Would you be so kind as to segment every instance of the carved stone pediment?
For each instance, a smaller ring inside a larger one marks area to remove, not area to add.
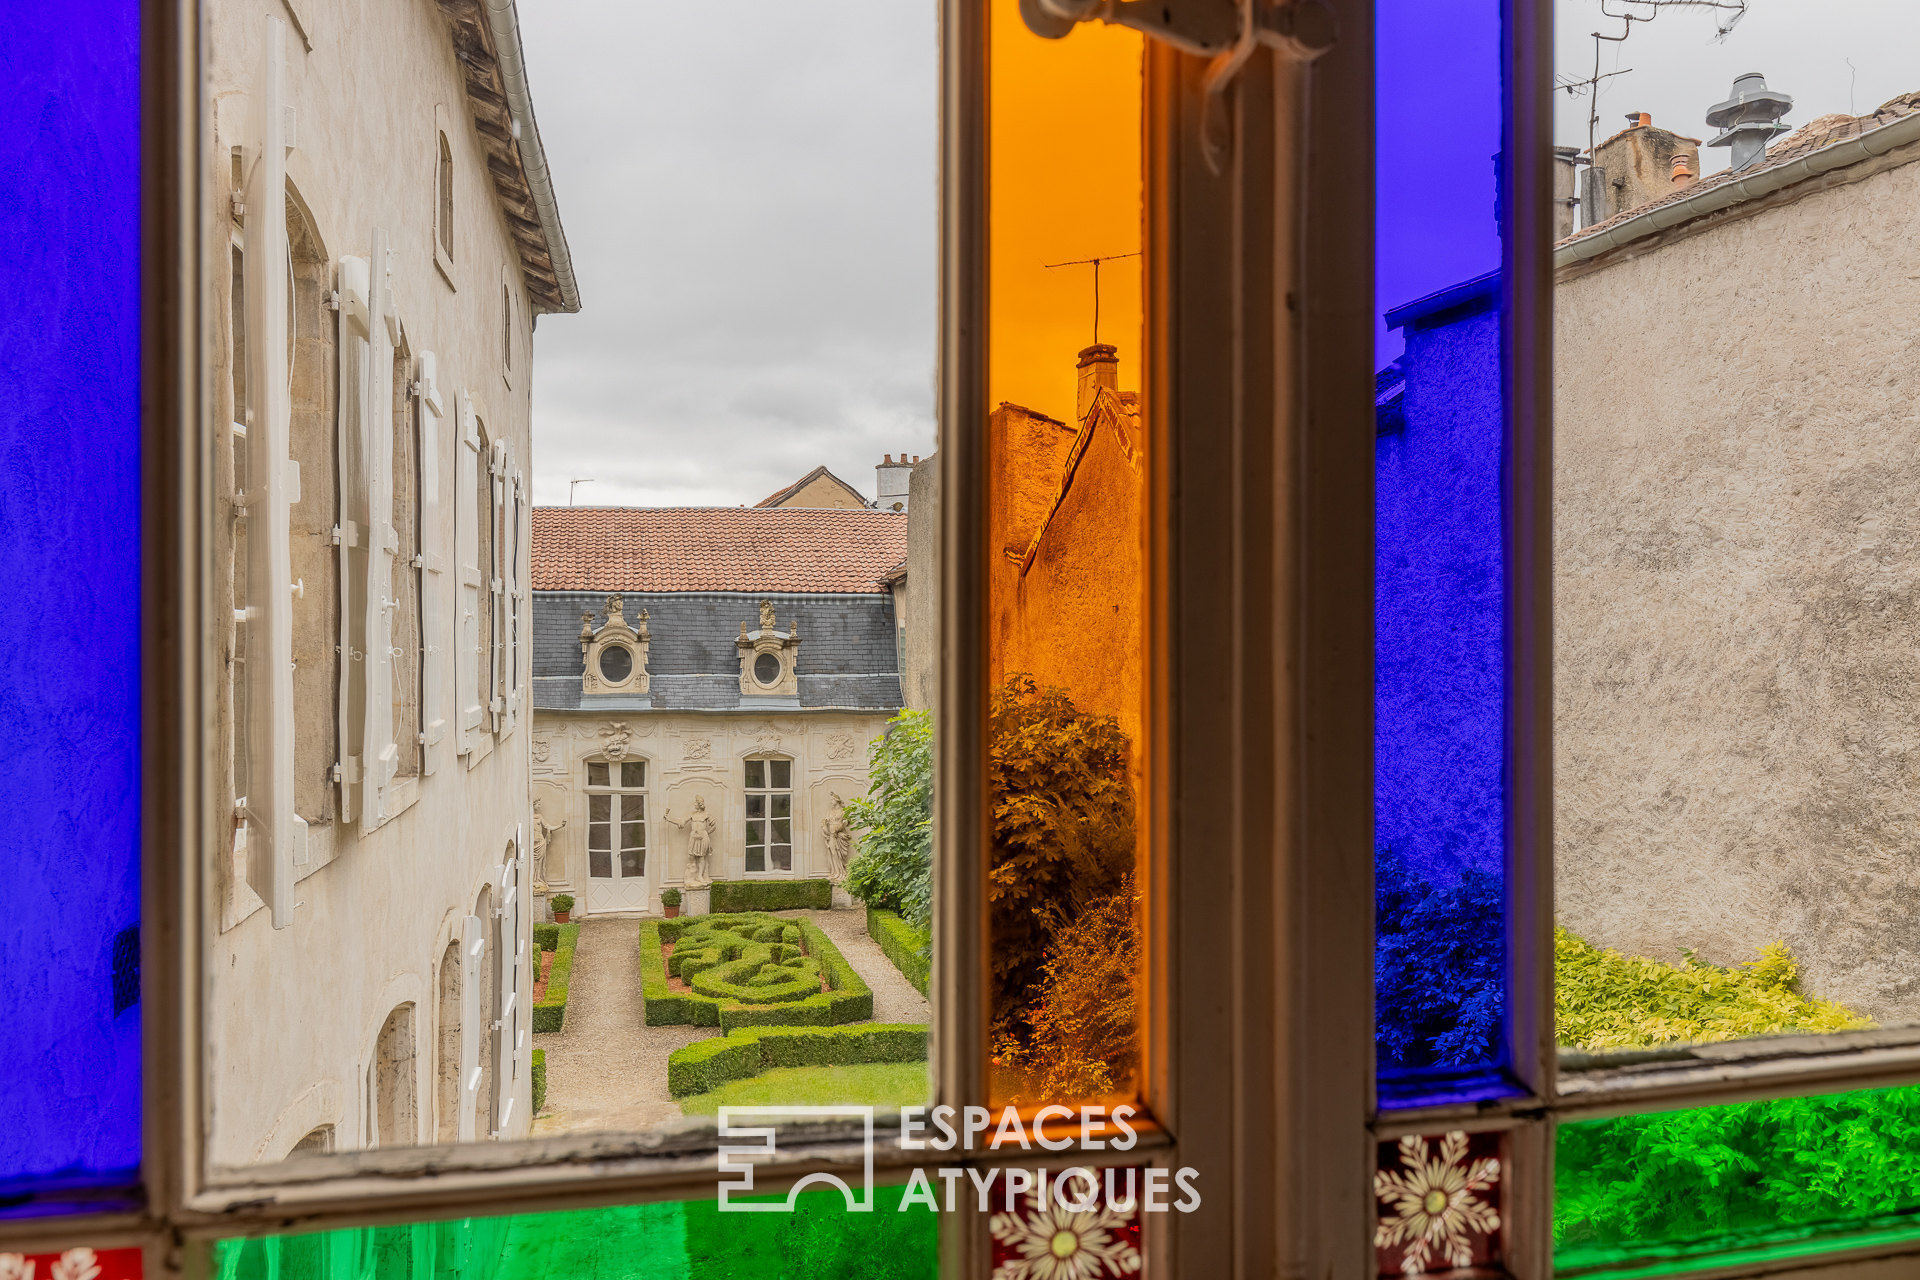
[[[584,661],[581,693],[592,696],[622,694],[642,696],[649,694],[650,677],[647,668],[650,643],[647,611],[643,609],[635,626],[625,619],[623,597],[614,593],[606,598],[606,622],[596,631],[591,614],[583,614],[579,639]]]
[[[740,658],[740,692],[743,697],[765,697],[798,698],[797,663],[800,641],[797,624],[791,624],[787,632],[779,632],[773,604],[762,600],[759,611],[760,627],[749,631],[749,624],[743,620],[736,644]]]

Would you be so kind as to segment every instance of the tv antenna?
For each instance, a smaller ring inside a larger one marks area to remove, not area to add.
[[[574,505],[574,492],[579,484],[586,483],[593,483],[594,479],[589,478],[570,480],[569,501],[570,508]]]
[[[1045,270],[1075,265],[1093,265],[1093,295],[1094,307],[1093,342],[1098,345],[1098,329],[1100,302],[1099,291],[1099,266],[1103,262],[1140,256],[1140,250],[1129,253],[1105,256],[1046,265]]]
[[[1587,151],[1590,164],[1597,138],[1599,84],[1606,79],[1631,72],[1631,67],[1602,74],[1600,70],[1601,42],[1624,43],[1630,35],[1634,21],[1646,23],[1655,19],[1662,10],[1670,8],[1703,8],[1717,11],[1715,42],[1722,42],[1747,13],[1748,0],[1600,0],[1602,16],[1623,23],[1620,35],[1607,35],[1597,31],[1591,33],[1594,41],[1594,71],[1588,79],[1579,81],[1561,81],[1554,86],[1572,96],[1584,91],[1592,94],[1589,119],[1589,144]],[[1614,12],[1616,4],[1624,11]]]

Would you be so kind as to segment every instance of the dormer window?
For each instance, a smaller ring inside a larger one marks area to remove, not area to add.
[[[790,624],[786,632],[778,630],[776,612],[770,600],[760,602],[759,628],[753,630],[743,620],[736,643],[740,656],[740,692],[743,698],[798,699],[797,667],[799,640],[797,624]]]
[[[647,613],[643,608],[635,626],[625,619],[623,598],[616,593],[605,598],[605,624],[595,630],[592,614],[583,614],[579,641],[583,658],[582,698],[614,696],[647,697],[651,686],[647,665],[650,642]]]

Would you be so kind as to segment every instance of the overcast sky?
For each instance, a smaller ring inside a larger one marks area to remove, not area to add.
[[[749,505],[823,464],[871,498],[881,455],[932,453],[936,262],[936,0],[839,0],[832,4],[690,4],[665,0],[518,0],[534,102],[583,301],[582,313],[539,320],[533,392],[534,500],[563,505],[575,477],[581,505]]]
[[[1635,22],[1627,42],[1601,42],[1600,71],[1631,70],[1602,82],[1599,90],[1597,139],[1603,140],[1624,127],[1629,111],[1650,112],[1655,125],[1707,142],[1713,135],[1703,120],[1709,107],[1728,98],[1736,75],[1761,71],[1771,87],[1794,97],[1794,107],[1783,122],[1796,127],[1828,113],[1862,114],[1898,95],[1920,88],[1920,4],[1912,0],[1748,0],[1746,14],[1723,40],[1715,40],[1717,22],[1733,13],[1702,8],[1669,8],[1648,24]],[[1594,30],[1618,36],[1624,24],[1602,17],[1600,0],[1557,0],[1556,70],[1566,80],[1587,80],[1594,72]],[[1556,142],[1586,149],[1591,97],[1556,93]],[[1702,149],[1702,168],[1708,174],[1728,167],[1729,149]],[[1610,12],[1652,12],[1646,5],[1607,0]]]

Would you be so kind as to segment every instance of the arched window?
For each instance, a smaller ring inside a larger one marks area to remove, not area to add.
[[[747,873],[792,872],[792,829],[793,823],[792,760],[784,758],[759,758],[744,760],[745,814],[745,869]]]
[[[454,252],[453,223],[453,165],[450,146],[446,133],[438,132],[437,192],[436,215],[436,243],[439,250],[450,262]]]
[[[396,1007],[386,1019],[376,1043],[374,1058],[368,1069],[371,1147],[411,1146],[418,1142],[414,1013],[414,1004],[408,1003]]]

